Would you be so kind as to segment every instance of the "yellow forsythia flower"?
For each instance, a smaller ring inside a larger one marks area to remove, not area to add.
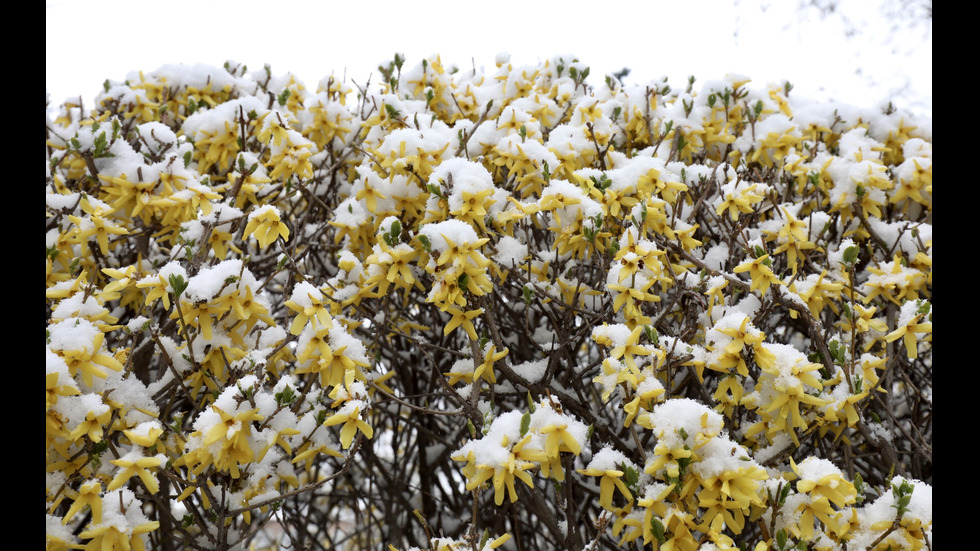
[[[248,217],[248,221],[244,233],[244,237],[254,236],[259,243],[260,247],[265,248],[280,236],[287,242],[290,234],[288,227],[280,220],[280,211],[275,207],[271,205],[265,205],[254,210]]]

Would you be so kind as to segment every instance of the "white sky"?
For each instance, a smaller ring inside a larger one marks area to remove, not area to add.
[[[395,51],[406,55],[409,67],[437,52],[445,65],[492,68],[497,52],[508,52],[514,65],[533,65],[556,54],[573,54],[591,67],[589,83],[602,84],[604,75],[630,67],[627,83],[641,83],[665,75],[676,89],[692,74],[701,82],[718,79],[731,72],[750,76],[755,87],[788,79],[796,92],[818,100],[836,100],[866,108],[891,99],[898,105],[932,116],[931,20],[884,18],[878,5],[894,5],[897,0],[839,0],[839,10],[822,19],[815,8],[799,9],[801,1],[825,5],[829,0],[495,0],[491,2],[378,0],[331,1],[299,0],[154,0],[46,0],[46,87],[54,104],[81,93],[88,107],[106,79],[121,81],[132,71],[149,72],[165,64],[205,63],[220,67],[227,59],[246,64],[251,71],[269,63],[274,74],[294,73],[313,91],[321,78],[334,73],[363,84],[380,62],[391,60]],[[849,28],[857,34],[848,40],[846,33]]]

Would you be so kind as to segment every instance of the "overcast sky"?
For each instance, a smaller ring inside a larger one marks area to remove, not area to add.
[[[79,93],[89,103],[106,79],[121,81],[133,70],[149,72],[165,64],[202,63],[220,66],[229,59],[257,69],[269,63],[274,74],[295,73],[311,90],[330,73],[363,83],[380,62],[392,59],[394,52],[404,53],[410,66],[437,52],[445,65],[492,67],[497,53],[508,52],[514,65],[532,65],[556,54],[573,54],[591,67],[591,83],[601,83],[603,75],[630,68],[626,82],[641,83],[665,75],[678,87],[692,74],[702,83],[734,72],[750,77],[755,87],[788,79],[799,94],[869,107],[893,98],[898,106],[932,115],[931,21],[915,10],[887,7],[927,4],[929,0],[566,0],[562,1],[496,0],[489,2],[376,0],[343,2],[304,0],[165,0],[46,0],[46,87],[54,104]],[[822,17],[819,6],[837,6],[837,10]]]

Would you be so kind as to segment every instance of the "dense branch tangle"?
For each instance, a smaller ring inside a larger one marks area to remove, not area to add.
[[[558,56],[532,68],[502,60],[489,72],[448,68],[435,56],[409,69],[398,56],[380,70],[383,83],[351,86],[330,76],[312,92],[294,78],[237,66],[182,72],[166,69],[106,88],[92,112],[68,104],[47,128],[47,509],[49,546],[57,542],[173,548],[289,547],[307,549],[570,549],[778,545],[821,540],[838,546],[931,545],[931,131],[903,112],[810,107],[795,114],[789,86],[754,89],[738,76],[673,91],[665,80],[629,88],[613,77],[594,87],[583,62]]]

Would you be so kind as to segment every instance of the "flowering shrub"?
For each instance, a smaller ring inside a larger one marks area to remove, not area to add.
[[[587,64],[567,56],[519,67],[502,55],[490,71],[447,66],[436,55],[410,67],[400,55],[379,67],[380,83],[324,79],[312,91],[294,77],[240,66],[168,66],[106,85],[91,109],[68,100],[46,127],[46,540],[48,549],[469,549],[878,550],[931,548],[932,123],[890,107],[866,110],[791,97],[790,83],[754,87],[738,75],[676,88],[663,79],[628,87],[613,75],[592,84]]]

